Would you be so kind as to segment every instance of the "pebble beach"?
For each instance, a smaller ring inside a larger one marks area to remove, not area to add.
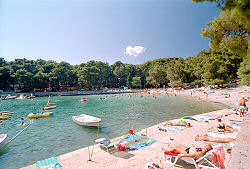
[[[203,122],[186,119],[187,123],[191,123],[192,127],[183,130],[177,133],[169,131],[165,131],[159,130],[159,127],[164,126],[165,122],[144,129],[136,134],[143,134],[150,138],[157,140],[156,142],[151,145],[135,151],[120,151],[116,149],[110,152],[105,151],[97,144],[64,154],[56,157],[63,169],[83,169],[81,168],[97,169],[101,168],[104,169],[108,168],[121,169],[138,169],[145,168],[146,163],[155,163],[163,166],[163,168],[194,168],[194,165],[187,164],[180,159],[175,166],[171,166],[165,162],[164,155],[162,149],[175,144],[182,144],[186,146],[202,146],[206,144],[206,142],[198,141],[194,140],[197,135],[202,135],[209,134],[210,128],[217,125],[217,118],[212,119],[203,119]],[[240,133],[242,127],[249,127],[249,122],[247,124],[248,116],[243,118],[236,114],[236,112],[232,109],[238,109],[237,104],[239,97],[244,96],[248,101],[250,97],[250,88],[246,86],[239,87],[222,89],[216,89],[202,88],[183,90],[177,90],[171,89],[163,90],[158,89],[143,91],[144,92],[149,92],[152,94],[166,94],[184,97],[192,97],[199,100],[207,100],[213,102],[217,102],[225,104],[228,108],[221,110],[205,113],[212,116],[221,118],[224,123],[231,126],[233,120],[242,123],[241,128],[237,127],[234,133],[236,138],[236,142],[235,145],[237,145],[238,138],[242,138],[236,134]],[[226,168],[230,168],[233,165],[231,161],[240,162],[234,159],[241,157],[234,156],[236,147],[234,145],[232,152],[226,152],[225,161],[224,161]],[[245,137],[245,150],[249,151],[249,139]],[[25,169],[33,169],[37,168],[35,164],[22,168]],[[241,168],[248,168],[247,164],[241,164]],[[181,120],[176,118],[173,122],[178,122]],[[249,107],[250,102],[246,102],[247,107]],[[229,143],[227,148],[225,145],[225,150],[231,146]],[[196,115],[194,117],[198,118],[202,116]]]

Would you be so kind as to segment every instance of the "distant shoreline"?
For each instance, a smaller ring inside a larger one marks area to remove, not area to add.
[[[25,92],[21,93],[11,92],[7,92],[0,94],[1,97],[9,95],[13,96],[17,96],[17,97],[21,95],[26,96],[32,96],[30,95],[37,97],[55,96],[70,96],[87,95],[94,95],[111,94],[129,93],[134,93],[138,92],[136,90],[120,91],[108,91],[98,90],[96,91],[75,91],[57,92]]]

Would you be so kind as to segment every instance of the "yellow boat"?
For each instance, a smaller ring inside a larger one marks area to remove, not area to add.
[[[53,112],[46,112],[42,113],[31,113],[27,116],[30,118],[41,117],[48,117],[53,115]]]
[[[1,111],[0,113],[3,113],[14,114],[14,112],[6,111]]]
[[[45,110],[49,109],[53,109],[57,107],[55,106],[51,106],[47,107],[42,108]]]

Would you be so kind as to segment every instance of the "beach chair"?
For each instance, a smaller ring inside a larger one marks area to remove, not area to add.
[[[219,147],[221,147],[221,145],[218,145],[215,147],[200,158],[198,159],[194,159],[190,157],[181,157],[181,159],[188,163],[192,164],[194,165],[196,169],[204,168],[209,169],[220,169],[220,167],[217,167],[213,162],[213,160],[211,160],[214,156]],[[166,162],[170,165],[174,166],[178,160],[181,154],[179,154],[168,152],[164,152],[164,157]]]
[[[123,136],[116,138],[110,140],[103,138],[95,140],[95,142],[99,144],[99,146],[107,150],[108,153],[109,151],[109,149],[114,148],[122,139],[123,138],[125,137]]]

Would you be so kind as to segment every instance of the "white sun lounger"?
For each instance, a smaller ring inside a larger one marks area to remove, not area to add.
[[[208,159],[213,156],[213,152],[215,152],[217,151],[216,148],[213,148],[213,149],[209,151],[204,155],[200,158],[198,159],[194,159],[190,157],[181,157],[181,159],[188,163],[193,164],[195,167],[197,169],[203,168],[208,169],[221,169],[214,164]],[[164,153],[164,157],[166,162],[171,165],[174,166],[178,160],[180,155],[182,155],[183,154],[179,154],[173,155],[174,154],[168,155],[165,151]],[[218,147],[222,145],[220,145],[215,146]]]

